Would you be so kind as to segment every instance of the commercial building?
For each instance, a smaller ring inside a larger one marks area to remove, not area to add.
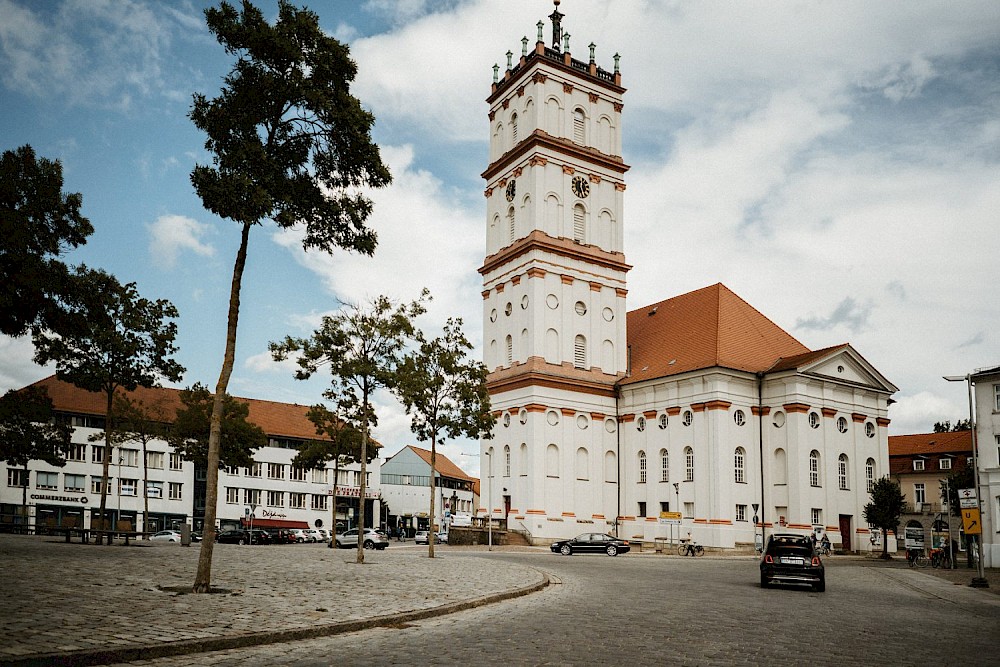
[[[1000,365],[977,370],[969,376],[974,388],[975,436],[978,447],[979,483],[978,495],[982,528],[984,567],[997,567],[1000,563],[1000,492]]]
[[[300,444],[318,437],[306,414],[308,406],[240,398],[249,406],[249,420],[267,433],[269,445],[255,451],[253,467],[219,471],[218,527],[239,526],[253,514],[256,527],[329,527],[335,519],[344,526],[356,520],[359,507],[360,465],[354,464],[341,468],[335,504],[332,497],[333,465],[320,470],[302,470],[291,465]],[[0,515],[22,523],[22,498],[27,495],[27,525],[37,527],[73,522],[76,526],[91,527],[93,518],[100,516],[105,395],[86,391],[51,376],[31,385],[45,389],[52,400],[58,418],[68,420],[74,430],[65,468],[38,461],[30,462],[28,470],[8,466],[6,484],[0,488]],[[138,442],[126,442],[112,452],[107,503],[108,520],[128,520],[137,531],[153,531],[174,528],[186,522],[201,530],[205,511],[205,471],[184,460],[164,440],[153,440],[144,447]],[[139,389],[125,394],[158,412],[169,423],[182,405],[179,390],[165,388]],[[379,459],[368,465],[368,477],[377,483],[366,490],[366,525],[377,523],[380,512],[378,481]]]
[[[837,548],[847,551],[870,550],[870,532],[861,515],[874,480],[889,473],[887,404],[896,387],[849,344],[812,351],[720,283],[630,311],[626,307],[628,265],[623,253],[625,175],[629,168],[622,158],[623,82],[616,55],[612,72],[597,66],[593,44],[587,60],[573,58],[558,6],[551,16],[552,42],[547,46],[540,21],[533,49],[525,37],[519,60],[509,53],[505,71],[496,73],[489,97],[490,151],[486,170],[487,248],[482,268],[484,344],[490,395],[498,420],[492,439],[481,441],[482,463],[492,461],[493,475],[483,493],[494,502],[485,512],[539,544],[585,532],[610,531],[629,538],[652,540],[667,534],[660,512],[681,512],[682,530],[704,545],[726,548],[752,543],[760,531],[826,531]]]
[[[430,530],[430,501],[431,451],[413,446],[407,446],[381,464],[380,487],[383,500],[387,507],[387,526],[395,530],[403,529],[411,537],[417,530]],[[468,475],[443,454],[436,454],[435,510],[434,524],[437,530],[446,529],[454,515],[471,515],[474,510],[474,485],[476,480]]]

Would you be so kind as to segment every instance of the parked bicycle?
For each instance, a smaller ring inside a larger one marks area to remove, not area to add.
[[[948,550],[943,548],[939,548],[931,551],[930,558],[930,563],[933,568],[940,568],[951,569],[951,562]]]
[[[681,544],[678,550],[678,555],[683,556],[704,556],[705,551],[703,546],[693,541],[689,541]]]
[[[910,567],[927,567],[930,561],[922,549],[911,549],[913,548],[907,550],[907,562]]]
[[[831,548],[828,544],[820,543],[815,547],[815,554],[822,556],[829,556],[832,552]]]

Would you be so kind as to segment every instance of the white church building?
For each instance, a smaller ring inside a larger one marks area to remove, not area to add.
[[[509,54],[505,72],[496,71],[489,98],[490,162],[486,170],[487,248],[483,266],[484,343],[490,396],[498,419],[492,439],[481,441],[481,453],[491,461],[492,477],[485,475],[482,494],[493,499],[493,507],[480,509],[540,545],[584,532],[611,532],[627,539],[651,540],[668,535],[660,512],[681,512],[682,533],[707,546],[730,548],[755,542],[754,506],[758,506],[756,532],[825,530],[838,549],[871,550],[869,527],[861,517],[871,483],[888,472],[888,403],[897,388],[848,344],[812,351],[720,283],[630,311],[626,307],[628,265],[623,252],[625,175],[629,168],[622,159],[623,87],[616,54],[613,72],[596,66],[592,44],[588,61],[573,58],[557,4],[551,18],[552,44],[546,45],[540,21],[532,50],[525,37],[520,60]]]

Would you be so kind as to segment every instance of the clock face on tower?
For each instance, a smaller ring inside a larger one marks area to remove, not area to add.
[[[589,184],[585,178],[581,176],[576,176],[572,181],[571,187],[574,194],[580,198],[586,198],[589,194],[590,189]]]
[[[516,188],[515,181],[511,179],[506,186],[505,195],[508,202],[513,201],[516,192]]]

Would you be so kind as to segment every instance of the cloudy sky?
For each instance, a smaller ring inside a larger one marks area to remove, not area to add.
[[[721,281],[813,350],[848,341],[900,388],[890,412],[892,434],[929,431],[935,421],[967,417],[965,387],[940,378],[1000,363],[1000,303],[996,265],[1000,243],[1000,4],[992,0],[891,2],[659,2],[652,0],[564,0],[561,7],[574,54],[596,42],[598,63],[609,70],[618,51],[625,86],[624,159],[630,166],[624,223],[630,309]],[[96,233],[69,261],[104,268],[151,298],[167,298],[180,309],[179,359],[188,369],[182,385],[216,382],[224,346],[225,312],[239,228],[206,212],[189,184],[192,165],[209,161],[203,138],[187,118],[192,92],[215,96],[232,62],[203,25],[203,1],[79,0],[0,0],[0,150],[31,144],[40,156],[62,160],[67,191],[80,192]],[[352,90],[377,117],[375,136],[394,175],[394,185],[376,194],[372,224],[381,240],[375,256],[304,254],[296,236],[265,225],[252,235],[231,394],[307,404],[318,402],[328,378],[297,383],[289,368],[271,363],[266,345],[287,335],[307,336],[325,312],[381,294],[409,301],[426,285],[435,298],[420,326],[433,334],[449,316],[460,315],[479,350],[481,339],[480,267],[485,247],[484,181],[488,138],[487,104],[493,68],[553,10],[548,0],[338,0],[312,3],[326,31],[349,44],[360,71]],[[52,372],[33,365],[30,340],[0,339],[0,389],[23,386]],[[399,405],[383,395],[377,436],[390,454],[414,441]],[[476,445],[457,441],[443,450],[473,475],[480,470]],[[267,16],[276,16],[276,2],[259,0]]]

